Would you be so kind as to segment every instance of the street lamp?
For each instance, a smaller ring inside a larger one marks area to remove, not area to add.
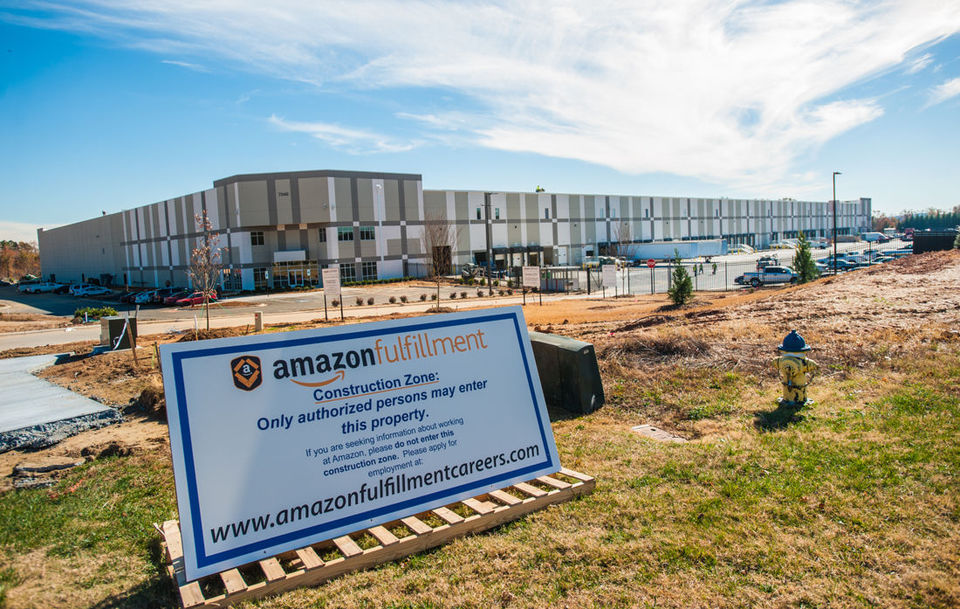
[[[834,252],[833,264],[834,268],[834,275],[837,275],[837,208],[836,185],[836,175],[842,175],[842,172],[834,171],[832,175],[833,187],[833,198],[832,202],[833,212],[833,230]]]
[[[492,234],[491,201],[492,192],[484,192],[485,222],[486,251],[487,265],[487,285],[491,288],[490,292],[492,296]]]

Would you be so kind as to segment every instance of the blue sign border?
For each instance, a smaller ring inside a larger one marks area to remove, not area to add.
[[[319,336],[175,352],[171,354],[183,453],[193,538],[196,550],[197,568],[201,569],[220,562],[299,539],[306,538],[413,506],[456,495],[467,490],[492,485],[504,480],[554,465],[553,454],[549,449],[547,438],[527,355],[517,313],[511,312],[444,321],[419,323],[407,326],[348,332]],[[206,554],[197,486],[186,394],[183,379],[183,362],[188,359],[248,351],[253,347],[258,351],[363,338],[374,336],[504,320],[510,319],[513,323],[536,416],[546,460],[470,483],[416,497],[333,521],[308,527],[213,554]]]

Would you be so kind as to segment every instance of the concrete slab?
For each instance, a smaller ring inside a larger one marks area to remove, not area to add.
[[[17,448],[31,447],[36,448],[52,445],[66,437],[87,429],[99,427],[120,421],[122,417],[116,410],[32,375],[32,373],[54,364],[60,355],[42,355],[30,357],[0,360],[0,452]]]
[[[631,429],[641,435],[661,442],[678,443],[687,443],[686,439],[680,437],[648,424],[634,426]]]

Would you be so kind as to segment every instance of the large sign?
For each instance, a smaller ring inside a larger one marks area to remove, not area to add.
[[[471,312],[285,333],[171,344],[160,346],[187,579],[191,579],[416,513],[561,469],[521,308],[507,307]]]
[[[324,295],[339,298],[341,295],[341,290],[340,271],[338,266],[334,267],[321,269],[321,273]]]
[[[603,265],[602,267],[601,280],[604,287],[616,287],[616,265]]]
[[[524,288],[540,288],[540,268],[537,266],[522,266],[522,284]]]

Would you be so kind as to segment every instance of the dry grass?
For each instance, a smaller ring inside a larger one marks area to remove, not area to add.
[[[609,405],[590,416],[554,418],[553,426],[563,465],[597,476],[599,486],[593,495],[539,512],[489,532],[365,572],[350,574],[314,589],[298,590],[257,603],[261,607],[745,607],[960,607],[960,336],[957,332],[960,257],[950,253],[918,258],[886,272],[869,271],[784,290],[737,295],[721,306],[707,302],[679,311],[660,311],[649,302],[642,314],[621,315],[617,308],[596,310],[582,323],[541,316],[545,329],[586,338],[597,345]],[[161,449],[95,461],[66,476],[54,492],[85,480],[76,493],[53,499],[41,491],[0,495],[0,576],[10,607],[94,605],[104,607],[173,606],[149,532],[149,523],[173,516],[173,493],[166,444]],[[774,408],[780,387],[771,365],[777,343],[796,326],[813,346],[822,372],[809,391],[816,404],[797,413]],[[114,399],[121,404],[149,389],[153,372],[132,370],[124,358],[77,361],[57,377],[83,391],[100,392],[105,378],[124,379]],[[639,423],[654,423],[694,440],[682,445],[656,443],[629,431]],[[119,567],[101,582],[78,565],[103,565],[105,556]],[[94,579],[96,584],[70,598],[59,593]],[[47,584],[35,577],[48,556]]]

